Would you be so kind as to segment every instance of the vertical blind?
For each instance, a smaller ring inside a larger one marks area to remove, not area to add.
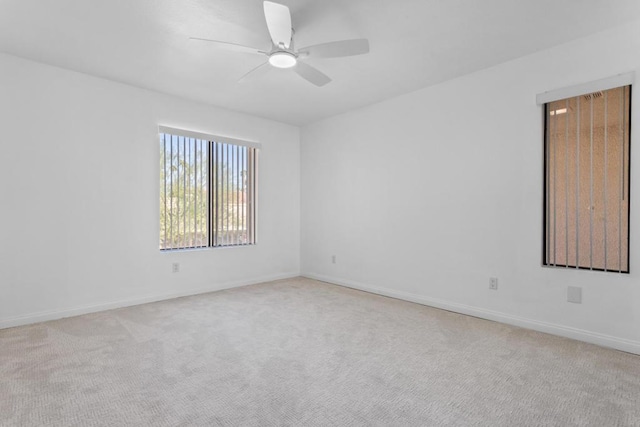
[[[247,245],[254,244],[256,240],[256,196],[257,148],[253,147],[201,138],[198,134],[183,133],[167,130],[160,134],[160,250]]]
[[[625,86],[545,103],[545,230],[544,265],[621,272],[629,272],[629,182],[630,86]]]
[[[210,185],[213,190],[212,211],[212,246],[231,246],[255,243],[255,211],[254,194],[256,186],[255,177],[255,149],[247,147],[211,141],[211,168],[212,172]]]

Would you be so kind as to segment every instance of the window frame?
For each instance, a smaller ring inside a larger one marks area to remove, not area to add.
[[[544,93],[537,96],[538,105],[542,105],[543,125],[543,131],[542,140],[543,144],[542,191],[542,234],[541,267],[548,268],[570,270],[581,270],[623,274],[631,274],[631,258],[630,254],[631,240],[631,177],[632,129],[634,73],[617,75],[609,79],[603,79],[598,81]],[[550,115],[548,111],[549,104],[558,101],[565,100],[590,94],[595,92],[628,87],[629,92],[628,119],[624,130],[628,136],[626,179],[622,184],[627,186],[628,197],[627,204],[627,230],[625,238],[627,243],[626,248],[626,269],[616,269],[589,267],[574,265],[568,262],[564,265],[547,262],[547,246],[548,174],[548,161],[549,157],[547,136],[550,130]]]
[[[161,242],[159,246],[160,252],[193,251],[228,248],[249,247],[258,245],[258,197],[259,153],[262,148],[262,144],[258,142],[224,136],[220,136],[201,132],[160,125],[157,133],[161,146],[163,142],[163,135],[181,138],[200,140],[206,143],[206,160],[207,182],[206,195],[207,203],[206,208],[207,244],[198,246],[172,247],[163,248]],[[220,230],[213,226],[215,222],[213,211],[216,207],[214,199],[215,190],[213,184],[214,178],[211,172],[214,168],[214,148],[218,144],[222,144],[228,147],[243,147],[247,149],[245,158],[248,175],[251,181],[249,196],[247,202],[245,218],[250,218],[251,238],[249,243],[217,244],[217,234]],[[162,207],[158,205],[158,243],[162,241]],[[157,193],[161,195],[162,190],[160,186]],[[162,166],[157,174],[160,176]]]

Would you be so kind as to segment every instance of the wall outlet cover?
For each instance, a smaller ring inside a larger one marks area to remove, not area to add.
[[[496,277],[491,277],[489,283],[489,289],[493,290],[497,290],[498,288],[498,278]]]
[[[568,286],[567,291],[567,301],[571,303],[575,303],[580,304],[582,303],[582,287]]]

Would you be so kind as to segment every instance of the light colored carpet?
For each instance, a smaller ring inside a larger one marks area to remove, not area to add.
[[[417,426],[462,425],[520,426],[529,425],[640,425],[640,357],[574,341],[300,278],[110,311],[0,331],[0,425],[144,426],[213,425],[235,426],[308,425],[413,425]]]

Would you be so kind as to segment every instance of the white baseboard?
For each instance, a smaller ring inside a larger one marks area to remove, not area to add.
[[[531,319],[500,312],[452,302],[431,298],[411,293],[373,286],[348,280],[312,273],[302,273],[302,276],[313,279],[376,294],[412,302],[476,317],[499,322],[537,331],[573,339],[640,355],[640,342],[566,326]]]
[[[149,303],[181,297],[194,295],[251,285],[271,281],[291,278],[300,276],[300,272],[265,276],[252,279],[220,283],[202,288],[173,293],[150,295],[92,305],[33,313],[22,316],[0,319],[0,329],[13,327],[70,317],[91,313]]]

